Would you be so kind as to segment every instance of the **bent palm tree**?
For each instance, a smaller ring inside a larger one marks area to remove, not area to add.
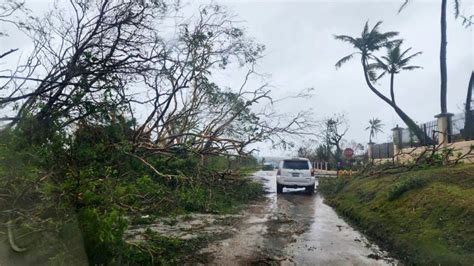
[[[375,137],[378,133],[383,132],[382,127],[385,125],[383,124],[382,124],[380,119],[376,118],[374,118],[369,120],[369,126],[364,130],[369,130],[369,143],[372,143],[372,137]]]
[[[375,87],[371,82],[377,79],[374,64],[369,64],[369,60],[376,60],[373,53],[383,48],[389,48],[399,46],[402,40],[396,39],[392,39],[397,36],[399,32],[387,32],[383,33],[379,31],[379,27],[382,22],[380,20],[370,31],[367,21],[360,37],[355,38],[347,35],[334,35],[335,39],[343,41],[353,45],[353,46],[357,51],[339,60],[336,64],[336,68],[340,67],[354,56],[358,54],[361,55],[361,62],[366,82],[370,90],[385,102],[390,105],[401,119],[419,140],[425,139],[426,137],[422,130],[418,126],[398,105],[375,88]]]
[[[390,76],[390,94],[392,102],[396,104],[394,92],[394,79],[395,75],[400,73],[401,71],[406,70],[410,71],[423,67],[417,66],[413,66],[409,65],[410,60],[419,55],[423,52],[419,52],[409,55],[408,56],[408,52],[413,48],[409,48],[401,52],[401,43],[393,48],[388,48],[386,56],[382,56],[381,59],[375,56],[376,63],[370,65],[370,68],[382,70],[381,74],[374,80],[378,80],[388,73]]]

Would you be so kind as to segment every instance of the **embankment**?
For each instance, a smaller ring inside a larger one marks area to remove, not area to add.
[[[391,251],[396,257],[409,264],[474,265],[474,165],[466,165],[453,168],[436,168],[377,176],[361,176],[355,177],[325,178],[320,181],[319,189],[325,196],[328,203],[380,245]]]

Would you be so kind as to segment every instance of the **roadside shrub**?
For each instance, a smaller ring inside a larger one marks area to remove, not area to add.
[[[399,198],[400,197],[405,193],[411,190],[416,189],[422,188],[427,182],[427,180],[423,178],[416,177],[414,178],[409,178],[401,181],[396,184],[390,189],[388,197],[389,201],[392,201]]]

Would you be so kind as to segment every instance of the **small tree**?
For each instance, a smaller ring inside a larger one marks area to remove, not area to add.
[[[372,143],[372,139],[374,136],[375,138],[378,133],[383,132],[382,127],[385,125],[383,124],[382,124],[381,120],[377,118],[374,118],[369,120],[369,126],[364,130],[369,130],[369,143]]]
[[[322,136],[326,144],[326,147],[328,151],[327,154],[332,153],[331,149],[334,148],[335,150],[333,156],[336,162],[341,161],[342,157],[342,147],[343,139],[347,132],[349,128],[347,122],[344,115],[340,114],[336,114],[324,120],[322,126]]]

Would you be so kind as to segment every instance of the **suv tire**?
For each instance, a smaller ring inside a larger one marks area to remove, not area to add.
[[[276,187],[277,189],[277,193],[279,194],[283,192],[283,186],[277,183]]]
[[[306,194],[311,195],[315,194],[314,193],[315,188],[313,184],[312,186],[306,186],[305,189]]]

